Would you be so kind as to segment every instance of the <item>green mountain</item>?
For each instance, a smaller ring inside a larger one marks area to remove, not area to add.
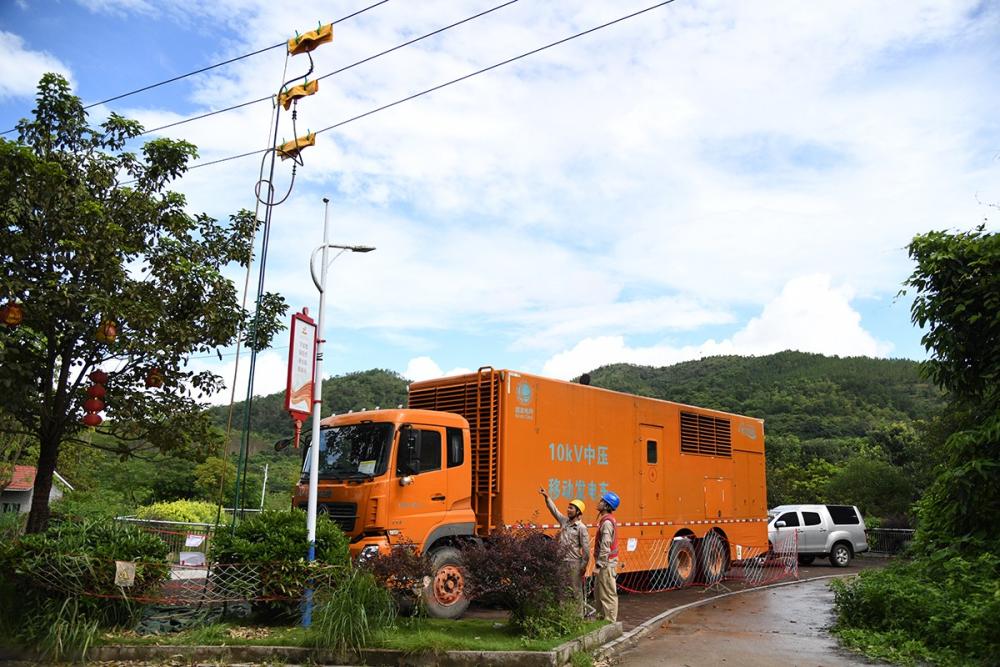
[[[921,377],[917,361],[859,357],[843,358],[788,351],[759,357],[719,356],[658,368],[619,364],[602,367],[591,372],[591,383],[595,386],[762,418],[765,425],[769,504],[820,502],[854,503],[871,515],[905,523],[910,504],[929,483],[933,467],[927,443],[934,437],[934,425],[944,406],[944,394]]]

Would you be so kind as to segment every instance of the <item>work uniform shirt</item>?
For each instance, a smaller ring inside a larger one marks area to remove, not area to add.
[[[595,568],[603,568],[611,564],[617,564],[617,557],[610,558],[611,549],[615,536],[615,525],[610,521],[599,522],[597,538],[598,547],[596,552],[595,563]]]
[[[571,520],[565,515],[559,512],[557,508],[550,498],[546,497],[546,504],[550,512],[560,525],[560,531],[558,537],[560,547],[565,555],[563,560],[578,564],[584,568],[589,558],[590,546],[589,535],[586,527],[580,519]]]

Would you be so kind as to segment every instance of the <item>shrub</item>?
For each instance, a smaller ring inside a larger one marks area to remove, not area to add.
[[[188,523],[214,523],[218,515],[218,506],[210,502],[190,500],[174,500],[176,501],[159,502],[141,507],[136,511],[136,517],[140,519],[181,522]]]
[[[52,515],[54,519],[62,521],[79,521],[109,520],[125,514],[129,511],[129,505],[123,493],[113,489],[105,489],[83,490],[79,489],[67,492],[63,497],[52,504]]]
[[[993,638],[1000,636],[1000,556],[986,552],[975,558],[963,557],[952,551],[943,550],[930,559],[894,564],[882,570],[865,571],[851,582],[833,582],[838,619],[836,629],[847,641],[856,644],[863,643],[866,652],[883,657],[906,658],[898,653],[902,638],[908,638],[906,653],[916,659],[932,658],[946,663],[956,661],[963,664],[988,663],[994,657],[995,645]]]
[[[163,541],[134,527],[111,521],[87,521],[55,524],[43,533],[26,535],[0,549],[0,570],[8,577],[0,593],[5,611],[2,623],[14,640],[29,648],[39,650],[47,657],[57,659],[84,653],[100,627],[112,627],[133,621],[136,608],[130,599],[157,594],[170,571],[165,559],[168,548]],[[135,577],[133,585],[125,590],[115,586],[115,560],[135,562]]]
[[[497,599],[511,610],[511,625],[524,636],[549,638],[566,634],[568,625],[579,626],[579,612],[574,604],[563,605],[572,599],[568,578],[569,573],[564,563],[558,543],[539,531],[525,527],[514,530],[500,530],[480,541],[463,546],[462,553],[466,568],[466,594],[471,598],[491,597]]]
[[[258,612],[283,615],[294,613],[295,606],[312,579],[321,575],[318,569],[309,565],[305,560],[308,548],[305,512],[295,509],[281,511],[266,511],[241,521],[233,532],[220,530],[213,539],[210,556],[214,562],[225,564],[244,564],[257,568],[259,580],[250,585],[236,577],[226,577],[224,568],[220,573],[220,584],[241,589],[235,592],[243,597],[254,599],[270,598],[274,603],[258,602],[255,606]],[[316,526],[316,561],[321,565],[345,567],[349,564],[348,541],[340,529],[325,515],[318,515]],[[326,568],[323,576],[329,576],[330,568]]]
[[[393,546],[389,554],[381,554],[365,562],[363,567],[371,573],[378,584],[389,591],[399,611],[404,611],[418,607],[425,581],[432,575],[431,563],[424,553],[417,554],[416,546],[412,543],[401,543]]]
[[[350,568],[330,586],[322,588],[317,592],[312,625],[305,641],[311,646],[334,649],[338,651],[357,650],[367,645],[374,634],[394,628],[396,617],[396,608],[390,592],[378,582],[371,572],[365,569]]]

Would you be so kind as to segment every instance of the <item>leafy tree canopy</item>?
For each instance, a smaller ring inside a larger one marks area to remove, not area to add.
[[[217,437],[198,401],[220,388],[222,379],[209,372],[191,372],[184,367],[189,356],[233,344],[251,315],[241,308],[234,283],[223,275],[227,266],[249,264],[258,220],[245,210],[224,222],[186,212],[184,197],[165,188],[184,173],[196,150],[192,144],[163,138],[146,142],[139,156],[125,146],[143,130],[138,123],[113,114],[97,128],[90,127],[79,99],[60,75],[48,74],[41,79],[33,118],[20,121],[17,141],[0,140],[0,266],[0,303],[19,306],[24,318],[20,326],[0,329],[0,410],[15,424],[9,431],[37,438],[40,449],[29,531],[43,530],[48,520],[48,491],[61,444],[79,441],[89,373],[100,368],[108,373],[105,420],[99,430],[112,439],[111,449],[123,457],[144,450],[171,452],[215,446]],[[267,295],[251,345],[261,348],[279,328],[285,305],[279,296]],[[115,336],[106,335],[109,322],[117,332]]]

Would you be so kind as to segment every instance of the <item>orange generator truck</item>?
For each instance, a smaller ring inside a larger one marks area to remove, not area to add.
[[[322,421],[318,499],[320,511],[329,515],[350,538],[352,556],[364,557],[389,550],[393,544],[411,543],[430,556],[435,571],[425,597],[430,615],[445,618],[461,616],[466,606],[458,546],[501,528],[527,524],[557,530],[537,490],[544,487],[559,506],[579,497],[589,506],[585,520],[594,523],[597,500],[609,489],[622,497],[617,516],[622,567],[630,572],[669,568],[681,586],[701,576],[713,582],[744,553],[764,553],[768,546],[763,420],[485,366],[473,374],[412,383],[407,408],[363,411],[334,416]],[[293,505],[306,507],[309,457],[306,453],[302,482],[294,490]],[[667,563],[651,554],[651,542],[668,545]],[[704,542],[710,549],[694,549]]]

